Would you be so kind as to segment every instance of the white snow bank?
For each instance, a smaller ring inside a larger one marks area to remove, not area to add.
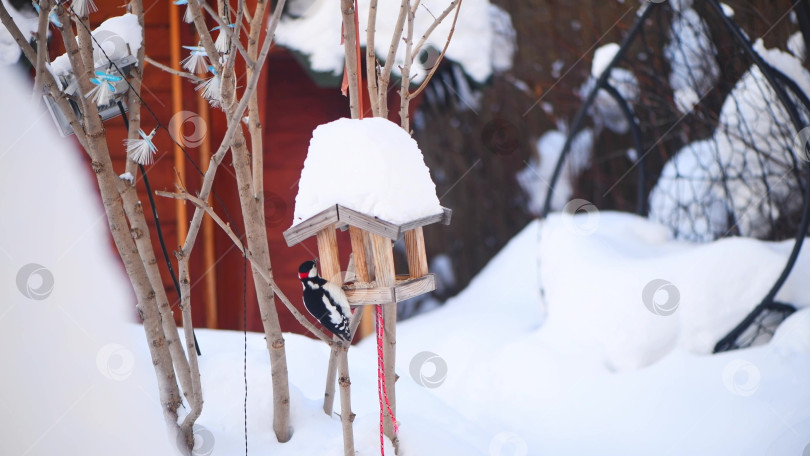
[[[511,57],[514,52],[514,41],[508,39],[515,31],[504,33],[504,27],[510,24],[503,20],[503,9],[495,15],[489,0],[466,0],[462,5],[452,39],[446,53],[447,58],[462,65],[466,73],[478,82],[483,82],[495,71],[511,67]],[[332,0],[317,0],[297,19],[288,18],[280,22],[276,30],[276,39],[279,44],[298,51],[308,56],[313,70],[341,75],[344,68],[344,47],[341,43],[341,31],[342,17],[338,5]],[[375,40],[378,56],[382,60],[386,57],[394,31],[401,3],[393,0],[378,1]],[[450,0],[423,0],[415,14],[414,27],[414,46],[418,42],[437,16],[449,6]],[[427,40],[426,45],[438,50],[443,49],[453,21],[452,14],[438,26]],[[369,0],[358,0],[359,36],[362,47],[366,44],[366,31],[368,20]],[[417,57],[410,75],[418,82],[424,79],[430,69],[423,66]],[[396,73],[404,61],[405,45],[400,43],[393,68]]]
[[[606,364],[617,370],[633,369],[651,364],[677,348],[700,354],[710,354],[713,346],[747,314],[768,292],[785,265],[794,242],[769,243],[745,238],[729,238],[707,244],[691,244],[669,241],[667,230],[662,226],[632,215],[602,211],[597,232],[589,236],[571,228],[587,222],[588,215],[564,216],[556,214],[548,218],[540,234],[541,278],[548,308],[548,327],[576,321],[577,344],[580,349],[599,353]],[[786,284],[777,296],[777,300],[804,307],[810,305],[810,297],[802,280],[810,271],[810,256],[803,254]],[[647,285],[654,300],[642,296]],[[649,285],[655,280],[661,280],[657,285]],[[655,313],[647,307],[654,306]]]
[[[397,125],[383,118],[349,119],[344,118],[318,127],[314,130],[300,179],[293,224],[299,223],[336,204],[397,224],[441,213],[442,209],[436,194],[436,190],[416,141]]]
[[[142,40],[142,32],[136,15],[127,13],[121,16],[111,17],[100,24],[92,33],[95,39],[93,43],[95,68],[109,64],[109,60],[103,55],[106,54],[113,62],[129,55],[136,55],[141,46]],[[62,54],[52,61],[50,68],[54,75],[61,76],[71,72],[71,67],[67,54]]]
[[[109,241],[109,231],[90,167],[70,141],[58,137],[45,107],[31,107],[31,86],[9,68],[0,67],[4,90],[0,91],[0,184],[0,281],[0,330],[4,343],[0,345],[0,423],[0,454],[37,456],[118,454],[125,455],[166,454],[167,439],[143,332],[127,332],[135,316],[133,295]]]
[[[37,32],[38,24],[37,15],[32,12],[21,12],[16,9],[6,0],[2,0],[5,7],[14,22],[25,37],[30,39],[32,35]],[[0,24],[0,64],[9,65],[16,63],[19,59],[22,52],[10,33],[1,22]]]
[[[616,373],[606,366],[603,349],[594,346],[591,331],[608,334],[598,326],[607,313],[635,307],[649,313],[641,302],[640,276],[673,271],[677,276],[667,276],[681,289],[681,304],[675,314],[657,319],[677,319],[683,309],[709,304],[702,312],[719,313],[745,290],[754,293],[761,289],[760,274],[772,274],[776,255],[784,258],[784,244],[734,243],[708,248],[666,243],[665,229],[630,216],[603,213],[596,233],[590,238],[576,238],[568,230],[574,225],[558,216],[542,224],[532,223],[503,249],[461,294],[437,310],[398,324],[398,355],[399,389],[415,383],[408,370],[417,352],[430,351],[439,355],[447,365],[446,381],[430,391],[465,418],[488,430],[489,455],[625,456],[723,454],[750,456],[800,454],[810,440],[810,391],[805,387],[810,378],[810,353],[802,342],[810,331],[810,323],[801,311],[786,321],[776,334],[786,334],[778,343],[795,348],[787,354],[777,350],[773,344],[716,355],[695,355],[677,347],[647,368]],[[808,257],[804,256],[779,299],[807,305]],[[544,325],[536,274],[538,235],[541,240],[540,258],[549,320]],[[646,350],[645,341],[628,338],[632,350]],[[695,268],[718,279],[717,284],[690,271]],[[630,335],[643,330],[635,319],[629,321]],[[624,335],[623,324],[614,333],[614,347]],[[373,350],[373,341],[363,342],[358,350]],[[749,270],[737,264],[745,251]],[[703,292],[710,295],[697,302],[692,297]],[[650,330],[652,345],[662,337]],[[604,323],[614,329],[616,320],[609,318]],[[429,376],[435,366],[422,367]],[[424,410],[424,416],[436,416],[432,410]],[[555,241],[564,241],[566,246],[554,247]]]

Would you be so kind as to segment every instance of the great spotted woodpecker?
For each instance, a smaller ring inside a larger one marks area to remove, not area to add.
[[[325,328],[345,341],[350,341],[350,320],[352,313],[346,295],[340,286],[321,278],[318,274],[314,261],[305,261],[299,268],[299,275],[303,288],[303,300],[306,308],[312,316],[316,318]]]

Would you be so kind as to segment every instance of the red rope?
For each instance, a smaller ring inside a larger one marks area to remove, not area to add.
[[[393,425],[395,436],[398,432],[398,424],[390,406],[385,380],[385,367],[383,353],[383,345],[384,323],[381,305],[375,305],[376,323],[377,348],[378,354],[378,391],[380,407],[380,433],[381,455],[384,456],[384,411],[386,410],[391,418]]]

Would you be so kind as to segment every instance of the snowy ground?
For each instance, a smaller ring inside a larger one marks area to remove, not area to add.
[[[402,455],[653,455],[799,455],[810,441],[810,392],[805,388],[810,375],[810,315],[806,309],[797,314],[778,332],[778,341],[764,346],[718,355],[697,354],[674,345],[647,367],[616,372],[596,343],[613,344],[606,335],[596,341],[586,314],[555,312],[550,302],[546,325],[537,290],[537,257],[538,223],[533,223],[512,241],[463,293],[442,308],[398,325],[398,418],[401,422]],[[287,335],[295,435],[291,443],[278,444],[272,435],[269,368],[262,335],[248,334],[249,448],[280,455],[342,455],[339,418],[324,416],[321,407],[328,350],[323,344],[297,335]],[[238,454],[243,448],[242,333],[199,330],[198,335],[206,353],[201,362],[207,402],[199,423],[214,435],[213,454]],[[374,340],[365,340],[350,351],[357,451],[361,455],[377,455],[379,437]],[[603,213],[593,242],[622,255],[642,254],[632,245],[651,241],[658,226],[634,217]],[[677,281],[683,302],[671,316],[652,315],[644,306],[632,280],[614,283],[613,289],[628,295],[632,305],[655,320],[673,319],[688,309],[690,292],[703,283],[686,281],[706,274],[699,266],[691,272],[682,272]],[[670,256],[702,258],[711,264],[716,246],[664,245]],[[560,218],[552,218],[540,238],[583,239]],[[769,259],[761,256],[766,267],[778,264],[788,244],[769,246],[781,254]],[[645,352],[645,347],[635,347],[623,332],[614,337],[627,343],[623,353]],[[427,351],[437,356],[421,364]],[[656,255],[647,248],[646,261]],[[589,306],[572,306],[580,312]],[[649,336],[651,344],[662,337]],[[583,269],[582,280],[591,280]],[[579,289],[591,289],[583,281]],[[800,285],[791,281],[787,289]]]

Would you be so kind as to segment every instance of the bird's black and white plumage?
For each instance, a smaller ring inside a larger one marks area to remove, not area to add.
[[[305,261],[299,268],[299,277],[303,286],[303,300],[306,308],[312,316],[316,318],[325,328],[347,342],[350,338],[350,319],[352,314],[346,295],[340,286],[321,278],[318,274],[314,261]]]

